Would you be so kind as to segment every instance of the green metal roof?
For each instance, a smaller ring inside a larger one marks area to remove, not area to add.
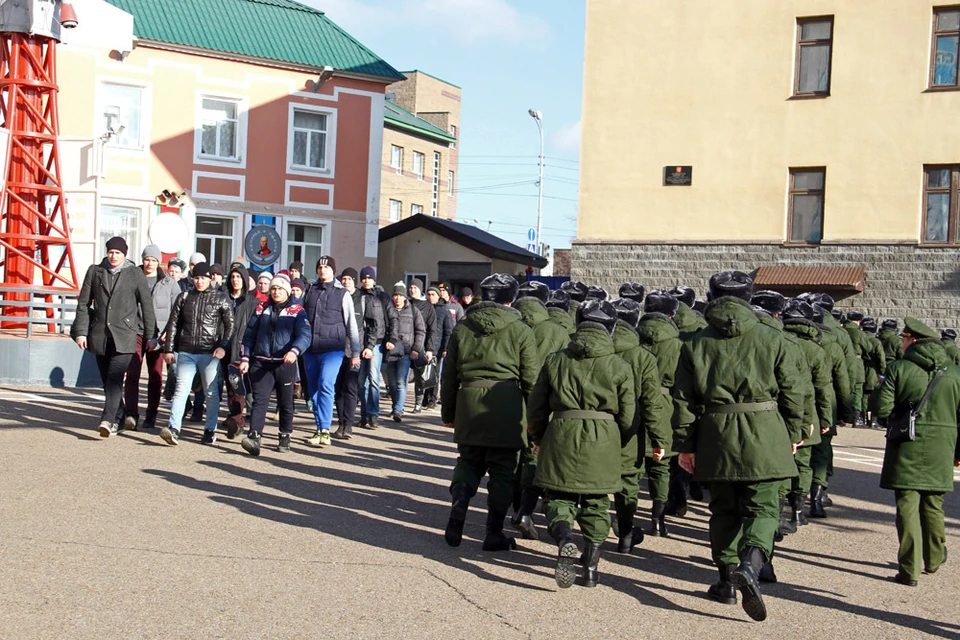
[[[385,101],[384,122],[389,125],[448,143],[455,143],[456,139],[440,128],[389,101]]]
[[[134,33],[138,39],[193,47],[211,51],[235,54],[277,62],[283,62],[319,68],[328,65],[338,70],[401,81],[405,77],[326,17],[323,12],[291,0],[106,0],[110,4],[134,16]]]

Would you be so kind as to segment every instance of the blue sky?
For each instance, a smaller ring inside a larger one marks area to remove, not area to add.
[[[545,135],[545,168],[542,240],[553,248],[567,248],[576,234],[577,191],[583,58],[584,0],[300,0],[324,11],[327,16],[399,70],[418,69],[462,87],[458,221],[471,223],[524,247],[528,229],[536,226],[539,137],[536,123],[526,112],[531,108],[542,111]]]

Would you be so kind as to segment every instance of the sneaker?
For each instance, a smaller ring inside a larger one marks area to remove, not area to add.
[[[418,404],[416,404],[411,413],[418,414],[422,412],[422,405]]]
[[[279,435],[278,452],[283,453],[289,453],[291,450],[290,443],[291,439],[291,435],[283,433]]]
[[[145,418],[145,419],[143,424],[138,428],[143,431],[148,431],[153,430],[156,426],[156,416],[149,416]]]
[[[210,431],[204,430],[201,440],[201,444],[206,445],[211,445],[215,444],[217,437],[216,431]]]
[[[241,442],[241,445],[243,449],[253,456],[258,456],[260,453],[260,448],[261,438],[260,434],[251,431]]]
[[[235,439],[241,429],[238,421],[235,416],[230,416],[224,421],[223,426],[225,429],[227,438],[231,440]]]
[[[161,429],[159,434],[162,439],[170,445],[177,446],[179,443],[179,433],[175,430],[168,427],[165,427]]]
[[[99,424],[98,429],[99,435],[103,438],[108,438],[112,435],[116,435],[119,431],[117,423],[111,423],[108,421],[103,421]]]
[[[370,429],[371,430],[375,430],[379,428],[378,422],[378,418],[369,418],[367,424],[366,428]]]
[[[398,423],[402,422],[402,415],[395,412],[392,416],[393,420]],[[416,410],[413,412],[416,413]]]
[[[315,447],[323,447],[331,445],[331,439],[329,430],[318,430],[312,437],[307,440],[308,444]]]
[[[123,428],[127,430],[136,431],[138,430],[139,416],[129,415],[124,418],[123,423]]]

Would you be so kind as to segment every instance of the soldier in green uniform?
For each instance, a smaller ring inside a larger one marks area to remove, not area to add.
[[[954,364],[960,365],[960,348],[958,348],[955,341],[958,333],[953,329],[941,329],[941,340],[948,355]]]
[[[904,322],[903,341],[905,349],[903,358],[891,364],[883,382],[877,391],[876,404],[879,417],[885,420],[895,409],[918,404],[938,372],[943,372],[917,418],[915,440],[898,443],[887,441],[880,481],[881,488],[894,490],[897,510],[896,523],[900,545],[898,554],[899,568],[894,580],[904,585],[915,586],[922,566],[926,574],[935,573],[946,560],[945,533],[943,503],[945,493],[954,488],[953,467],[960,466],[960,448],[958,438],[958,414],[960,410],[960,368],[953,364],[938,339],[938,333],[915,318],[907,317]]]
[[[489,551],[508,550],[516,547],[515,540],[503,534],[503,522],[513,498],[515,478],[520,453],[527,444],[524,402],[535,384],[540,365],[534,333],[522,320],[521,314],[510,306],[517,296],[519,285],[511,275],[496,273],[481,281],[482,302],[471,306],[465,317],[455,328],[448,342],[442,377],[442,421],[445,426],[452,427],[459,454],[450,489],[452,506],[445,534],[446,543],[455,547],[460,545],[469,503],[484,476],[488,474],[488,509],[483,549]]]
[[[586,542],[581,562],[583,566],[582,586],[593,587],[597,582],[601,545],[610,531],[609,495],[621,491],[621,443],[628,439],[633,428],[636,405],[633,376],[629,365],[616,355],[611,337],[617,322],[617,313],[609,302],[589,301],[578,309],[578,330],[568,346],[547,358],[528,403],[529,431],[532,441],[540,447],[536,483],[545,490],[545,510],[550,533],[559,547],[554,579],[560,588],[567,588],[574,583],[577,559],[581,554],[572,537],[572,526],[576,518]]]
[[[697,313],[693,311],[692,306],[696,299],[696,294],[693,289],[685,286],[678,286],[668,292],[681,303],[674,318],[674,321],[680,333],[680,337],[681,341],[686,341],[693,337],[696,332],[706,327],[707,323],[705,319]]]
[[[876,428],[875,416],[870,415],[868,406],[870,395],[877,386],[886,369],[886,360],[883,345],[876,336],[877,326],[876,320],[866,315],[860,322],[860,327],[863,333],[864,350],[863,354],[865,370],[864,397],[861,409],[866,415],[866,421],[869,426]]]
[[[545,306],[548,312],[549,320],[563,328],[570,337],[576,330],[574,319],[571,318],[569,312],[571,301],[569,294],[561,290],[556,290],[551,292]]]
[[[639,343],[656,357],[660,378],[659,385],[663,406],[661,431],[672,431],[671,422],[673,411],[673,403],[670,395],[673,387],[682,344],[679,338],[679,333],[673,319],[681,303],[667,292],[656,290],[648,294],[644,303],[644,314],[638,324]],[[649,492],[652,500],[650,534],[656,536],[668,536],[665,520],[665,509],[669,491],[671,461],[676,458],[671,436],[662,445],[663,450],[658,456],[652,441],[645,446],[645,463],[647,471]]]
[[[637,329],[641,308],[638,302],[624,298],[611,302],[618,316],[613,338],[615,353],[630,365],[633,374],[635,395],[637,400],[634,423],[629,436],[623,440],[621,452],[621,478],[623,487],[614,497],[617,520],[616,532],[619,539],[617,552],[628,553],[645,538],[642,529],[633,525],[638,505],[639,484],[644,458],[645,444],[648,439],[652,444],[655,458],[661,459],[672,436],[672,426],[661,418],[665,410],[656,358],[650,351],[641,347]]]
[[[883,346],[885,359],[887,365],[902,357],[902,339],[898,332],[898,321],[895,319],[886,319],[882,321],[880,330],[877,336]]]
[[[741,591],[742,607],[753,620],[765,620],[767,614],[758,583],[759,571],[771,555],[778,522],[779,489],[783,480],[797,476],[793,453],[803,438],[804,399],[797,364],[780,333],[760,323],[749,303],[753,288],[750,276],[739,271],[717,273],[710,280],[711,301],[705,313],[708,326],[682,347],[673,394],[675,403],[674,432],[680,465],[698,480],[710,482],[710,537],[713,560],[720,571],[720,582],[709,588],[708,595],[721,602],[736,603],[735,587]]]
[[[561,284],[561,290],[567,293],[570,297],[569,312],[571,319],[576,323],[576,311],[586,298],[588,289],[584,283],[577,281],[566,281]]]
[[[518,297],[513,307],[521,313],[523,321],[533,330],[537,346],[538,363],[542,364],[547,356],[565,347],[569,341],[569,335],[566,330],[555,323],[549,321],[549,315],[545,305],[550,293],[547,285],[536,281],[529,281],[520,284]],[[521,454],[521,463],[518,469],[518,480],[514,502],[515,512],[511,523],[517,527],[524,539],[540,539],[532,517],[540,496],[540,491],[534,484],[536,468],[536,456],[529,442]]]
[[[864,408],[864,386],[866,378],[865,353],[868,348],[865,341],[866,336],[858,325],[865,315],[858,311],[848,311],[846,315],[846,321],[842,323],[843,327],[850,339],[855,354],[857,358],[855,376],[852,380],[852,389],[855,412],[854,421],[854,428],[863,428],[867,426]]]

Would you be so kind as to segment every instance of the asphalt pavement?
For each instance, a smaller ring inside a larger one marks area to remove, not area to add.
[[[448,513],[447,485],[457,455],[450,431],[441,426],[438,410],[407,416],[401,424],[386,420],[377,431],[355,429],[355,437],[320,450],[305,445],[312,423],[300,405],[291,454],[275,452],[276,423],[268,420],[261,457],[253,458],[222,434],[213,447],[199,445],[201,425],[186,424],[180,447],[168,447],[154,433],[128,432],[103,440],[96,433],[102,394],[96,390],[0,388],[0,638],[541,638],[740,637],[763,638],[960,638],[960,499],[952,492],[946,500],[948,546],[958,554],[935,575],[923,575],[916,589],[895,584],[897,546],[893,494],[878,487],[884,440],[881,431],[844,429],[836,439],[836,473],[829,491],[835,503],[826,520],[813,521],[778,546],[775,564],[780,583],[763,587],[770,619],[754,624],[740,608],[707,600],[704,589],[716,579],[707,544],[707,504],[693,501],[685,518],[668,518],[669,538],[648,538],[629,556],[615,554],[612,533],[600,563],[600,586],[559,590],[553,578],[555,551],[537,514],[542,542],[521,540],[517,551],[490,553],[480,549],[486,517],[483,489],[471,505],[462,546],[450,549],[441,537]],[[649,505],[643,486],[640,522],[647,528]]]

